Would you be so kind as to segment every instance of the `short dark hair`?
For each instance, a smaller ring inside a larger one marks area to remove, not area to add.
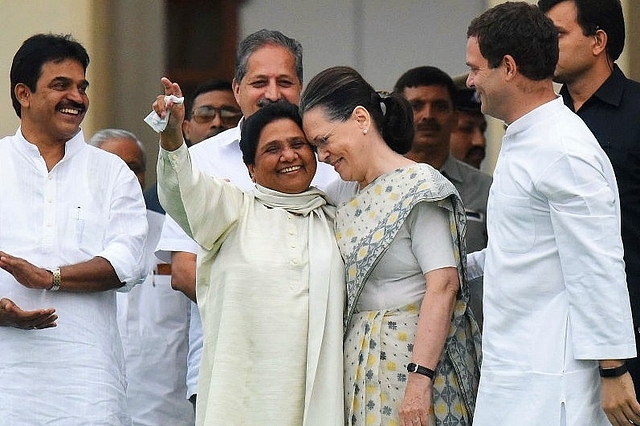
[[[243,156],[243,162],[248,165],[255,164],[255,157],[262,130],[271,122],[281,119],[288,119],[296,123],[302,130],[302,122],[297,106],[284,101],[269,104],[261,108],[255,113],[245,119],[241,132],[240,146]]]
[[[467,37],[477,37],[481,54],[488,62],[490,68],[498,68],[506,54],[513,57],[521,74],[531,80],[538,81],[552,77],[558,60],[558,32],[553,23],[540,9],[533,5],[523,2],[506,2],[490,9],[471,21],[467,31]]]
[[[397,81],[394,86],[394,92],[400,94],[403,92],[406,87],[434,86],[438,86],[446,88],[449,94],[452,106],[452,108],[457,97],[457,89],[453,80],[448,74],[438,68],[431,66],[420,66],[406,71]]]
[[[282,47],[290,51],[295,60],[296,75],[302,85],[303,79],[303,63],[302,65],[303,50],[301,44],[296,40],[286,36],[282,33],[275,30],[262,29],[249,35],[240,42],[236,54],[236,65],[234,79],[239,85],[248,71],[248,60],[251,55],[261,48],[269,45]]]
[[[381,96],[357,71],[349,67],[339,66],[326,69],[318,74],[311,80],[302,94],[299,108],[302,115],[306,112],[316,107],[321,107],[330,120],[346,121],[351,115],[355,107],[359,105],[367,109],[376,127],[389,147],[400,154],[405,154],[410,150],[414,136],[413,113],[410,104],[401,95],[395,94]]]
[[[16,85],[23,82],[32,92],[36,92],[37,82],[41,75],[43,65],[47,62],[59,63],[67,59],[72,59],[82,64],[85,73],[89,63],[89,55],[83,46],[72,38],[70,34],[64,35],[57,35],[51,34],[36,34],[25,40],[14,56],[10,72],[11,96],[13,107],[17,115],[21,118],[21,106],[14,92]]]
[[[233,93],[232,84],[227,80],[217,79],[209,80],[197,86],[192,93],[188,101],[188,105],[186,109],[186,119],[188,120],[191,118],[193,106],[197,97],[203,94],[215,91],[220,91],[229,92]]]
[[[595,34],[598,29],[602,29],[607,35],[607,42],[606,51],[609,57],[612,61],[616,61],[624,49],[625,41],[625,27],[622,6],[620,0],[538,0],[538,7],[545,13],[558,4],[565,1],[573,1],[577,10],[577,21],[581,28],[585,36],[590,36]]]

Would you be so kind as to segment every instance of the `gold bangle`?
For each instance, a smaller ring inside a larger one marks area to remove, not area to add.
[[[49,271],[52,273],[53,277],[53,281],[52,286],[47,290],[52,291],[56,291],[60,290],[61,286],[61,272],[59,267]]]

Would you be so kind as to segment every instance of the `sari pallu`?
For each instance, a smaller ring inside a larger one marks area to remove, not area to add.
[[[358,298],[369,276],[388,248],[414,206],[420,202],[432,202],[449,211],[450,225],[460,283],[449,331],[433,384],[433,403],[436,408],[442,403],[455,403],[447,396],[456,393],[464,405],[465,418],[449,424],[471,424],[478,384],[481,353],[479,329],[468,306],[469,290],[465,275],[466,256],[464,243],[466,224],[464,209],[456,190],[450,182],[428,165],[417,164],[398,169],[377,179],[365,188],[351,201],[342,206],[336,213],[336,237],[345,262],[347,274],[347,311],[344,324],[348,341],[353,340],[349,346],[345,346],[345,383],[355,380],[359,386],[353,389],[348,385],[346,391],[347,422],[351,425],[354,408],[368,418],[377,414],[369,413],[376,405],[374,400],[364,400],[354,392],[371,391],[374,387],[372,377],[377,376],[376,371],[358,371],[358,364],[371,362],[368,357],[389,357],[382,348],[379,354],[368,352],[371,343],[365,335],[376,327],[375,317],[378,313],[384,318],[385,312],[374,311],[356,314],[355,310]],[[407,351],[409,358],[415,332],[409,326],[403,332],[409,346],[396,348],[400,351]],[[384,412],[397,411],[392,401],[382,401],[383,406],[376,408]],[[401,375],[406,373],[406,365],[396,366]],[[370,320],[362,324],[362,316],[373,314]],[[353,363],[353,354],[349,351],[357,351],[355,369]],[[436,418],[444,422],[448,414],[441,418],[436,410]],[[374,369],[379,367],[379,362],[374,364]],[[352,321],[357,314],[358,320]],[[406,313],[411,310],[399,310]]]

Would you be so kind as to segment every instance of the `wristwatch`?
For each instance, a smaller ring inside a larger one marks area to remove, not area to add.
[[[418,364],[414,363],[409,363],[407,366],[407,371],[423,375],[428,377],[431,379],[433,379],[435,375],[435,371],[433,370]]]
[[[625,362],[623,362],[623,364],[617,367],[609,368],[605,368],[599,367],[599,371],[600,377],[606,378],[617,377],[621,376],[627,372],[628,372],[628,368]]]
[[[53,281],[52,286],[47,290],[52,291],[57,291],[60,289],[61,285],[61,272],[59,267],[49,271],[52,273],[53,277]]]

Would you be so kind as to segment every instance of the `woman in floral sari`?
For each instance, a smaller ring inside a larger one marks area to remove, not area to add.
[[[480,348],[479,330],[468,306],[469,292],[465,279],[465,217],[459,196],[451,183],[429,165],[416,163],[400,155],[409,151],[413,137],[412,113],[407,102],[396,96],[382,98],[353,68],[335,67],[321,72],[309,84],[303,94],[300,106],[304,130],[311,143],[316,146],[320,160],[333,165],[343,180],[328,191],[338,206],[335,223],[337,241],[347,268],[347,313],[345,317],[345,413],[347,425],[471,425],[479,376]]]

